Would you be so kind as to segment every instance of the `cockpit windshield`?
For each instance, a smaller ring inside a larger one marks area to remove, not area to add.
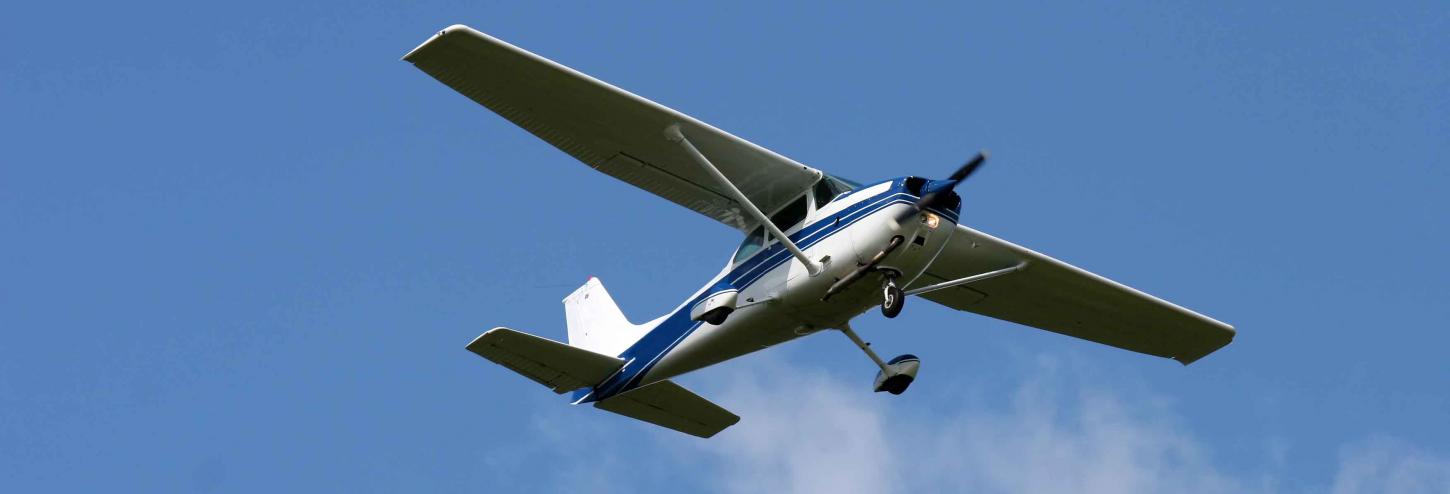
[[[738,263],[748,258],[763,247],[764,243],[764,231],[763,227],[757,227],[754,231],[750,233],[740,245],[734,257],[732,263]]]
[[[816,208],[821,208],[841,195],[859,187],[861,185],[829,175],[825,175],[821,180],[816,183],[813,189],[813,193],[815,197]]]

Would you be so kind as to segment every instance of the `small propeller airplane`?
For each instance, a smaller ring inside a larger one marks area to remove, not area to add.
[[[826,329],[842,332],[879,367],[873,389],[899,395],[913,382],[921,366],[918,358],[907,353],[885,361],[851,329],[850,320],[878,305],[887,318],[896,317],[911,294],[952,308],[1189,364],[1231,343],[1236,331],[1229,325],[958,223],[961,200],[955,189],[983,164],[987,154],[978,154],[944,180],[909,176],[861,184],[826,174],[676,111],[460,24],[444,29],[402,57],[429,75],[596,170],[735,228],[745,236],[723,270],[671,312],[643,324],[631,324],[596,277],[564,298],[568,344],[501,327],[487,331],[466,346],[471,351],[562,394],[573,391],[573,404],[593,403],[595,407],[696,436],[709,437],[738,422],[739,417],[669,380],[673,377]]]

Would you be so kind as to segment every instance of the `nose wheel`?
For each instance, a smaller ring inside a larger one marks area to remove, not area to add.
[[[894,318],[900,313],[904,305],[905,295],[903,291],[897,286],[894,276],[887,276],[883,286],[883,300],[881,306],[882,315],[888,318]]]

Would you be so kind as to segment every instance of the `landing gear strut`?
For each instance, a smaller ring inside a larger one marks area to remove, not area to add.
[[[905,295],[895,282],[896,278],[889,271],[883,284],[883,300],[881,306],[881,312],[887,318],[894,318],[902,311],[905,300]]]
[[[908,354],[897,356],[889,361],[884,361],[871,349],[869,344],[860,339],[858,335],[847,324],[839,329],[859,348],[866,353],[881,370],[876,377],[873,388],[875,392],[885,391],[895,395],[902,394],[914,380],[920,366],[920,361],[916,356]]]

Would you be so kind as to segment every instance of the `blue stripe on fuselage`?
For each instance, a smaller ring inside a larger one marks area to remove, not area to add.
[[[704,323],[689,319],[689,308],[710,294],[702,291],[659,323],[637,342],[618,356],[628,362],[623,369],[576,400],[576,404],[601,400],[636,387],[643,376],[666,354]],[[916,196],[905,193],[902,179],[895,179],[890,190],[858,202],[829,217],[824,217],[789,236],[803,251],[873,213],[895,204],[916,202]],[[779,241],[724,274],[723,278],[742,292],[770,271],[794,258]],[[958,215],[956,211],[942,211],[932,210],[955,225]],[[720,282],[718,278],[711,281],[707,286]],[[634,369],[635,362],[645,362]],[[848,195],[836,200],[844,200]]]

